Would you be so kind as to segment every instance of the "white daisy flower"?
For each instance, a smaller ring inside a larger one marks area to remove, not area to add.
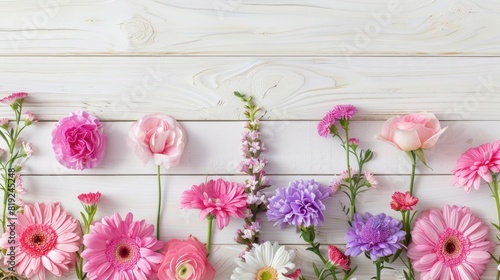
[[[291,278],[284,276],[289,273],[296,266],[292,262],[295,256],[295,252],[285,250],[285,246],[281,246],[276,242],[272,243],[268,241],[259,245],[255,244],[252,250],[244,254],[243,259],[245,260],[239,259],[236,262],[238,266],[233,272],[231,276],[231,280],[259,280],[263,279],[276,280],[286,280]]]

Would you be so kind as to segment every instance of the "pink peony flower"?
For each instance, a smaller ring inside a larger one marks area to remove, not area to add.
[[[97,166],[103,159],[105,151],[107,138],[103,134],[103,127],[99,120],[95,117],[86,112],[79,111],[75,113],[71,113],[70,116],[64,118],[59,121],[52,132],[52,145],[57,159],[59,163],[67,168],[81,170]]]
[[[417,113],[396,117],[388,119],[383,125],[381,133],[376,138],[387,142],[404,151],[411,151],[421,149],[427,149],[433,147],[441,135],[447,128],[447,127],[441,129],[440,123],[433,113]]]
[[[490,184],[492,181],[492,173],[496,173],[500,172],[500,140],[493,143],[486,143],[477,147],[469,149],[464,153],[461,156],[458,160],[455,169],[452,171],[454,174],[453,184],[463,186],[468,194],[473,186],[478,191],[482,179]]]
[[[58,203],[36,203],[32,205],[24,205],[24,213],[17,213],[17,222],[15,226],[15,242],[11,244],[10,234],[10,230],[4,233],[0,241],[3,248],[10,248],[15,247],[15,258],[16,272],[29,278],[33,277],[37,275],[39,279],[45,279],[46,273],[49,272],[59,277],[66,273],[74,263],[76,256],[75,254],[79,249],[81,245],[81,233],[79,225],[77,221],[62,210]],[[10,258],[6,257],[3,262],[7,265]]]
[[[83,269],[89,279],[106,279],[125,280],[130,279],[145,280],[149,279],[155,272],[162,260],[162,254],[155,252],[163,248],[163,242],[157,240],[153,235],[154,229],[153,225],[147,224],[145,220],[137,221],[133,221],[133,217],[132,213],[128,213],[124,220],[121,217],[117,212],[112,216],[103,218],[102,222],[98,222],[90,227],[90,233],[84,236],[84,241],[85,249],[81,255],[85,262]]]
[[[423,213],[416,221],[412,234],[412,241],[409,245],[407,255],[412,261],[413,266],[416,271],[421,272],[421,280],[444,279],[462,279],[479,280],[486,269],[494,243],[486,240],[489,233],[489,228],[478,218],[471,214],[470,209],[466,207],[450,206],[446,205],[443,212],[437,209],[431,209]]]
[[[187,240],[172,239],[165,244],[163,251],[164,257],[163,261],[158,269],[157,275],[160,280],[212,280],[215,276],[215,270],[208,261],[206,255],[206,247],[194,237],[190,236]]]
[[[229,216],[237,218],[244,218],[244,213],[247,207],[247,196],[244,187],[236,183],[225,181],[221,179],[207,181],[207,184],[193,185],[190,190],[183,191],[181,198],[181,208],[185,208],[198,209],[202,210],[200,214],[200,219],[204,220],[209,214],[216,218],[217,224],[219,229],[222,229],[229,224]]]
[[[328,250],[328,254],[329,260],[335,267],[340,268],[344,270],[349,270],[349,258],[343,253],[335,246],[331,245],[329,245]]]
[[[408,191],[404,193],[399,192],[395,192],[392,196],[393,201],[390,204],[392,209],[396,211],[402,211],[413,210],[413,206],[414,206],[419,202],[418,198],[412,197]]]
[[[145,164],[152,159],[156,165],[162,165],[168,169],[179,164],[181,156],[185,146],[186,140],[186,134],[178,122],[170,116],[157,114],[151,114],[145,116],[134,123],[129,131],[128,138],[128,145],[134,148],[136,154]]]
[[[8,96],[1,99],[0,98],[0,103],[12,105],[13,104],[18,100],[21,102],[28,96],[28,93],[24,92],[19,92],[17,93],[13,93]]]
[[[78,195],[78,199],[82,202],[81,203],[87,206],[96,206],[99,202],[101,197],[101,193],[99,192],[95,192],[97,193],[92,193],[82,194]]]

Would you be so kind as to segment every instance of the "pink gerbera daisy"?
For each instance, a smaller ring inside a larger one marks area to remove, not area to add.
[[[431,209],[423,213],[420,218],[416,221],[412,234],[412,241],[409,245],[407,255],[412,261],[413,266],[415,270],[421,272],[421,280],[444,279],[479,279],[486,269],[486,266],[489,261],[490,257],[489,253],[492,249],[494,244],[486,239],[489,233],[489,228],[478,218],[471,214],[470,209],[466,207],[450,206],[445,206],[443,213],[437,209]]]
[[[456,168],[452,171],[455,176],[453,180],[453,184],[457,184],[464,187],[467,193],[473,187],[478,190],[482,179],[489,183],[493,182],[491,172],[496,173],[500,172],[500,140],[493,143],[486,143],[477,147],[469,149],[461,155],[457,162]]]
[[[86,261],[83,267],[83,271],[86,272],[89,279],[113,279],[117,280],[126,279],[148,280],[156,270],[162,260],[162,254],[155,252],[163,248],[163,242],[157,240],[153,235],[154,229],[153,225],[147,224],[145,220],[137,221],[133,221],[133,217],[132,213],[128,213],[124,220],[121,217],[117,212],[112,216],[103,218],[102,222],[98,222],[90,227],[90,233],[84,236],[84,241],[85,249],[82,254],[82,258]]]
[[[47,271],[57,276],[61,276],[68,271],[74,262],[76,257],[75,252],[78,251],[81,245],[81,233],[80,228],[76,220],[63,211],[58,203],[36,203],[32,205],[25,205],[23,214],[18,212],[14,230],[16,242],[11,243],[9,237],[11,233],[9,229],[3,234],[1,242],[4,248],[8,248],[15,247],[16,272],[29,278],[37,275],[39,279],[45,279]],[[10,258],[4,258],[7,265]]]
[[[247,196],[244,187],[236,183],[225,181],[221,179],[207,181],[209,182],[195,185],[189,190],[183,192],[181,198],[181,208],[185,208],[198,209],[202,210],[200,214],[200,219],[203,220],[209,215],[215,217],[219,229],[222,229],[229,224],[229,216],[237,218],[244,218],[244,213],[247,208]]]

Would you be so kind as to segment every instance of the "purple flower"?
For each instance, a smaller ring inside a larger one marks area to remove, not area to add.
[[[320,184],[312,180],[298,180],[290,183],[289,188],[280,188],[276,190],[276,195],[270,198],[267,213],[268,220],[272,221],[276,221],[275,225],[279,225],[282,229],[288,224],[298,227],[303,226],[307,227],[321,225],[324,220],[323,210],[326,208],[322,201],[330,197],[331,189]]]
[[[382,213],[375,216],[369,213],[366,213],[366,221],[362,215],[356,213],[350,229],[349,229],[345,238],[347,242],[345,254],[349,256],[357,256],[366,251],[369,254],[372,261],[377,261],[378,258],[392,255],[399,249],[403,247],[402,242],[406,234],[402,229],[402,222]]]

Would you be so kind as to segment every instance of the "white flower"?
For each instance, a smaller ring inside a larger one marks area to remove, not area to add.
[[[252,250],[244,254],[243,259],[245,260],[237,259],[236,262],[238,266],[233,272],[231,276],[231,280],[253,280],[258,279],[281,280],[291,279],[285,276],[285,275],[291,272],[296,265],[292,262],[295,256],[294,251],[285,251],[285,246],[281,246],[276,242],[272,243],[268,241],[259,245],[255,244]]]

